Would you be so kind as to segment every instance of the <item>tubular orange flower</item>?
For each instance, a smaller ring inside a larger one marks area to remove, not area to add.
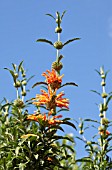
[[[27,120],[33,120],[38,122],[39,119],[46,121],[46,115],[44,114],[45,115],[39,114],[37,115],[35,114],[31,115],[28,115]]]
[[[45,90],[41,90],[41,93],[43,94],[37,95],[36,94],[36,98],[32,100],[37,100],[32,103],[36,105],[36,106],[45,105],[46,105],[46,108],[50,110],[53,109],[57,108],[56,107],[56,106],[61,108],[64,107],[68,109],[69,109],[68,104],[69,106],[69,102],[67,98],[63,98],[61,97],[65,94],[62,92],[60,92],[56,97],[56,90],[54,91],[53,92],[50,86],[48,86],[48,94]]]
[[[58,75],[54,69],[53,68],[51,72],[48,70],[42,74],[45,78],[46,76],[46,81],[49,85],[50,83],[51,88],[55,90],[56,89],[57,89],[61,86],[62,80],[62,76],[63,78],[64,74],[60,76]],[[46,72],[47,72],[47,73],[46,74]]]
[[[36,115],[37,114],[29,115],[28,114],[27,120],[32,120],[38,122],[40,121],[38,120],[42,120],[45,124],[46,123],[47,126],[50,125],[58,124],[64,122],[61,120],[55,120],[58,118],[62,118],[62,115],[54,116],[53,115],[51,119],[50,117],[52,114],[51,110],[48,114],[48,118],[45,113],[44,115],[40,114]]]

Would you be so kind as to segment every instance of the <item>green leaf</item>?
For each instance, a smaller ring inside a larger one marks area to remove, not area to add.
[[[75,151],[70,145],[64,144],[60,147],[65,148],[69,149],[72,153],[73,152],[74,154]]]
[[[55,20],[55,17],[54,16],[50,14],[45,14],[51,17]]]
[[[51,129],[58,129],[64,132],[64,131],[62,127],[58,125],[53,125],[55,126],[50,126],[50,127],[46,129],[46,132],[50,130]]]
[[[27,79],[27,83],[28,82],[36,75],[31,76],[31,77]]]
[[[61,109],[56,112],[58,113],[62,111],[70,111],[67,109]]]
[[[80,40],[80,38],[75,38],[71,39],[64,43],[63,46],[64,46],[76,40]]]
[[[62,14],[61,19],[62,21],[62,17],[63,19],[65,12],[66,14],[66,9]]]
[[[68,121],[65,121],[60,124],[65,124],[70,126],[77,130],[76,126],[72,123]]]
[[[84,119],[84,121],[88,121],[93,122],[100,124],[101,123],[96,120],[88,119]]]
[[[7,68],[3,68],[9,71],[13,78],[14,82],[16,82],[15,76],[14,75],[14,71],[11,70]]]
[[[81,159],[77,159],[76,162],[89,162],[93,163],[94,162],[90,159],[92,158],[86,157],[85,157]]]
[[[108,104],[112,98],[112,94],[111,96],[109,96],[106,102],[106,105],[108,105]]]
[[[12,63],[12,65],[14,69],[14,71],[16,71],[17,65]]]
[[[74,138],[76,138],[84,142],[85,143],[84,139],[81,138],[77,136]]]
[[[51,44],[49,45],[53,45],[53,43],[51,41],[44,39],[39,39],[35,41],[38,42],[43,42]]]
[[[99,71],[95,69],[96,72],[100,75],[101,75]]]
[[[61,86],[60,88],[68,85],[77,86],[79,86],[73,82],[69,82],[67,83],[66,83],[62,85]]]
[[[102,95],[98,92],[94,90],[90,90],[90,91],[95,93],[101,96]]]
[[[39,82],[35,83],[32,87],[33,88],[38,85],[43,85],[41,84],[48,85],[46,82]]]
[[[23,61],[19,64],[18,69],[18,74],[21,69],[23,62]]]

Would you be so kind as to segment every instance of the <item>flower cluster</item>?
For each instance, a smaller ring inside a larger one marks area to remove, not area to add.
[[[41,122],[46,126],[57,124],[59,124],[63,122],[62,120],[55,120],[62,117],[62,115],[56,115],[56,109],[57,107],[63,109],[69,109],[69,100],[67,98],[63,98],[64,94],[64,92],[61,92],[57,94],[57,92],[60,87],[62,82],[62,78],[64,75],[59,76],[55,69],[53,69],[50,71],[48,70],[42,74],[46,79],[47,86],[47,90],[46,91],[42,89],[40,90],[41,92],[41,94],[37,94],[35,98],[31,99],[33,100],[33,104],[37,106],[38,107],[45,106],[43,107],[47,110],[48,114],[44,113],[44,114],[39,113],[39,114],[36,113],[27,117],[27,120],[31,120],[35,121],[39,123]]]

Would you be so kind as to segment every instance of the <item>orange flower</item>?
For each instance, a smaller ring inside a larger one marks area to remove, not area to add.
[[[37,114],[29,115],[28,114],[27,120],[33,120],[34,121],[39,122],[39,118],[40,119],[45,123],[46,123],[47,126],[50,125],[58,124],[64,122],[61,120],[55,120],[58,118],[62,118],[62,115],[54,116],[51,117],[53,118],[50,118],[53,112],[51,110],[48,114],[48,118],[45,113],[43,116],[42,114],[36,115]]]
[[[27,120],[33,120],[38,122],[39,119],[41,119],[45,121],[46,119],[46,115],[44,114],[45,115],[39,114],[37,115],[35,114],[31,115],[28,115]]]
[[[58,75],[54,69],[53,68],[51,72],[48,70],[42,74],[45,78],[46,76],[46,81],[49,85],[50,83],[51,88],[55,90],[56,89],[57,89],[61,86],[62,80],[62,76],[63,78],[64,74],[60,76]],[[46,72],[47,72],[47,73],[46,74]]]
[[[53,92],[50,86],[48,86],[48,94],[45,90],[41,90],[41,94],[36,95],[36,98],[32,100],[36,100],[36,101],[32,103],[35,104],[37,106],[42,105],[46,105],[46,108],[50,110],[53,109],[55,109],[56,106],[61,108],[64,107],[68,109],[69,109],[68,104],[69,106],[69,102],[68,99],[64,98],[61,97],[65,94],[62,92],[60,92],[56,97],[56,90],[54,91]]]

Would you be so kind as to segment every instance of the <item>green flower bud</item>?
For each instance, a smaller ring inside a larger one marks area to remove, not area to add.
[[[106,84],[103,80],[101,83],[101,86],[105,86]]]
[[[23,80],[25,81],[22,81],[22,85],[27,85],[27,81]]]
[[[18,99],[14,101],[14,105],[17,107],[22,108],[24,107],[24,104],[22,100],[20,99]]]
[[[24,73],[23,72],[22,77],[26,77],[26,74]]]
[[[82,135],[84,132],[83,130],[80,130],[79,133],[80,134]]]
[[[102,95],[102,98],[105,98],[109,95],[106,93],[102,93],[101,97]]]
[[[82,130],[82,126],[83,126],[81,122],[79,125],[79,129],[80,127]]]
[[[18,78],[18,73],[14,73],[14,77],[17,78]]]
[[[102,118],[101,123],[104,125],[108,125],[109,124],[109,120],[106,118]]]
[[[61,33],[62,32],[62,28],[60,27],[56,27],[55,32],[57,33]]]
[[[103,73],[101,76],[102,79],[105,79],[105,75]]]
[[[55,61],[55,62],[52,63],[52,68],[56,70],[56,71],[60,71],[63,67],[63,65],[60,61],[59,63]]]
[[[99,132],[104,131],[104,127],[100,126],[99,126],[98,130]]]
[[[87,141],[87,145],[91,145],[93,143],[91,141]]]
[[[56,19],[56,23],[58,24],[58,19]],[[61,23],[62,19],[61,21],[61,18],[59,22]]]
[[[19,87],[21,86],[21,82],[19,80],[14,83],[14,87],[18,88]]]
[[[63,45],[61,41],[57,41],[54,43],[54,47],[57,49],[62,49],[63,47]]]
[[[107,111],[108,107],[109,106],[105,105],[103,107],[103,111]]]
[[[103,118],[105,116],[103,115],[105,114],[101,113],[100,112],[99,117]]]
[[[22,96],[26,96],[26,91],[22,91],[21,94]]]

